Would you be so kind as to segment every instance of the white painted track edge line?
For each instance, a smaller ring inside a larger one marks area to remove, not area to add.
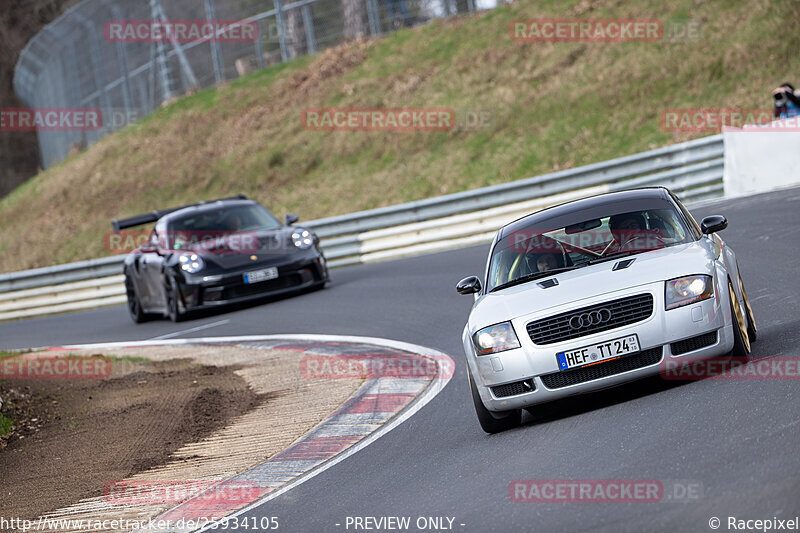
[[[397,340],[376,337],[341,335],[315,334],[269,334],[265,335],[254,335],[211,337],[185,338],[179,339],[117,341],[113,342],[66,345],[60,346],[60,348],[71,349],[93,349],[141,346],[174,345],[214,343],[223,342],[252,342],[270,340],[299,340],[329,342],[349,342],[376,345],[404,350],[421,355],[437,355],[450,356],[444,353],[434,349]],[[52,347],[40,347],[37,349],[46,349]]]
[[[424,356],[437,356],[451,358],[448,354],[435,349],[401,341],[376,337],[314,334],[272,334],[261,335],[155,340],[87,344],[62,346],[62,348],[87,349],[98,349],[112,347],[131,346],[181,345],[197,343],[232,342],[243,342],[273,340],[294,340],[328,342],[349,342],[374,345],[398,349]],[[454,373],[447,377],[438,376],[429,382],[425,389],[397,414],[371,433],[350,447],[298,477],[274,492],[269,493],[263,498],[226,516],[226,520],[241,515],[270,501],[313,478],[365,448],[400,425],[420,410],[445,388]],[[194,531],[201,532],[212,530],[221,520]],[[439,364],[439,372],[444,371]]]
[[[400,412],[380,427],[347,449],[324,462],[285,485],[278,490],[270,493],[260,500],[253,503],[226,516],[225,520],[241,515],[266,503],[299,486],[360,451],[391,431],[407,420],[433,399],[449,382],[451,378],[437,378],[431,381],[422,393]],[[424,354],[415,350],[407,349],[415,345],[397,341],[389,341],[393,343],[398,343],[406,346],[406,350],[419,355],[439,355],[449,357],[442,352],[418,346],[429,351]],[[214,526],[221,522],[221,520],[194,531],[199,533],[215,529]],[[374,338],[368,338],[374,341],[380,339]],[[352,339],[358,337],[346,337]],[[389,346],[388,342],[385,346]]]
[[[165,340],[182,334],[187,333],[198,331],[211,328],[229,323],[232,319],[225,319],[214,322],[197,326],[195,327],[154,337],[146,340],[154,341],[161,340]]]

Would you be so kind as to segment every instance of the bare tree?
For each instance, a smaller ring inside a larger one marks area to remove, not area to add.
[[[289,59],[298,57],[306,53],[307,44],[302,17],[301,8],[295,8],[286,12],[286,31]]]
[[[348,39],[358,38],[367,35],[366,5],[365,0],[342,0],[343,13],[344,19],[344,36]]]

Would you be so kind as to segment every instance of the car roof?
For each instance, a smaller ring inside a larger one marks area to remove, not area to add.
[[[190,214],[207,212],[229,207],[252,205],[261,205],[252,200],[234,199],[227,200],[218,200],[185,207],[161,217],[158,222],[164,221],[167,222]]]
[[[570,214],[574,212],[592,209],[607,205],[648,200],[664,200],[671,201],[671,195],[666,187],[651,187],[604,193],[560,204],[529,214],[514,221],[501,228],[499,238],[516,231],[524,229],[541,222],[557,217]]]

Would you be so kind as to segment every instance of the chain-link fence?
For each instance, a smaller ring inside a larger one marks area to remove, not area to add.
[[[15,70],[14,89],[26,105],[34,109],[92,108],[100,110],[102,118],[99,128],[77,131],[37,131],[44,168],[64,159],[72,149],[87,147],[103,136],[153,112],[164,102],[198,88],[206,87],[362,36],[379,36],[404,26],[422,24],[432,19],[494,7],[495,0],[85,0],[69,10],[34,37],[23,50]],[[239,21],[255,32],[245,32],[244,38],[227,39],[236,34],[234,21]],[[216,22],[216,29],[193,35],[191,31],[206,22]],[[175,31],[176,24],[183,22],[182,33]],[[156,39],[154,31],[163,31]],[[142,34],[142,27],[152,33]]]

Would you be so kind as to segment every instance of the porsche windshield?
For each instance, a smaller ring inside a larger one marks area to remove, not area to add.
[[[259,205],[239,205],[213,210],[202,210],[169,221],[166,229],[171,249],[187,249],[193,247],[198,240],[223,237],[242,232],[249,232],[275,229],[281,227],[281,223],[268,211]]]
[[[578,211],[551,218],[533,216],[530,225],[524,226],[517,225],[499,240],[492,251],[487,286],[489,292],[560,272],[619,257],[661,249],[694,240],[692,234],[681,216],[670,203],[659,201],[640,209],[631,210],[631,205],[600,206],[606,208],[601,217],[596,208]]]

